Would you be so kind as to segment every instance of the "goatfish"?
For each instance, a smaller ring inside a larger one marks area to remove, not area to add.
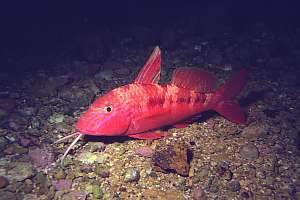
[[[246,83],[246,70],[242,69],[238,72],[231,76],[231,78],[217,89],[213,89],[216,83],[216,77],[210,73],[199,68],[189,67],[181,67],[174,70],[172,75],[171,80],[168,84],[159,84],[161,72],[161,51],[159,47],[156,47],[135,79],[132,83],[119,87],[110,91],[104,95],[99,97],[92,103],[88,109],[79,119],[76,124],[77,132],[60,139],[56,141],[56,143],[69,138],[77,136],[67,149],[61,159],[62,163],[64,158],[81,137],[85,135],[102,136],[127,136],[131,138],[142,139],[158,139],[166,136],[166,131],[160,131],[159,129],[166,126],[185,124],[190,119],[205,111],[213,110],[234,123],[246,123],[246,116],[244,110],[233,100],[240,92]]]

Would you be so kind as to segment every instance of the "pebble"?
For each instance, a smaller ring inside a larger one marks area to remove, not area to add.
[[[138,169],[134,168],[130,168],[126,170],[124,178],[124,182],[137,182],[140,178],[140,173]]]
[[[259,152],[257,148],[254,144],[247,144],[243,146],[242,146],[240,150],[240,153],[241,157],[247,160],[251,161],[256,160],[259,156]]]
[[[112,81],[114,79],[113,70],[103,70],[98,73],[94,75],[95,79],[99,80],[103,80],[103,79],[107,81]]]
[[[55,113],[49,117],[49,120],[48,118],[49,123],[53,124],[54,123],[62,123],[64,120],[64,115],[63,114]]]
[[[192,196],[193,200],[205,200],[207,199],[205,191],[203,190],[201,186],[197,186],[199,187],[195,187],[192,191]]]
[[[23,183],[19,188],[19,190],[23,192],[28,194],[28,193],[32,192],[33,188],[33,183],[30,179],[26,179]]]
[[[36,149],[30,149],[28,154],[32,161],[35,167],[40,167],[44,168],[51,165],[54,161],[54,154],[48,150],[46,149],[34,148]]]
[[[26,162],[12,162],[14,163],[10,163],[10,169],[9,169],[6,174],[3,170],[4,174],[0,174],[0,175],[0,176],[4,176],[10,181],[8,182],[15,181],[22,181],[33,176],[34,174],[33,166],[30,163]],[[1,168],[0,170],[0,173],[2,172]]]
[[[149,147],[140,147],[136,149],[135,148],[135,153],[140,156],[145,157],[151,157],[153,153],[153,150]]]
[[[267,133],[268,129],[267,125],[260,124],[254,123],[244,128],[241,134],[241,136],[247,139],[252,140],[256,140],[256,139],[261,137]]]
[[[0,189],[5,188],[9,183],[9,182],[6,177],[2,176],[0,176]]]
[[[59,169],[53,171],[53,175],[55,179],[60,180],[60,179],[64,179],[66,176],[65,170],[61,168],[57,168]]]
[[[14,193],[6,191],[0,191],[0,200],[17,200],[17,197],[18,195]]]
[[[84,163],[87,164],[94,164],[92,163],[104,164],[106,161],[108,157],[107,154],[101,153],[94,153],[88,152],[84,152],[78,155],[78,159],[79,161]]]
[[[6,118],[8,114],[6,111],[0,108],[0,122],[2,122],[5,118],[6,120]]]
[[[89,142],[88,145],[90,148],[90,152],[101,152],[105,150],[105,144],[102,142]]]
[[[54,186],[56,190],[61,191],[59,190],[64,190],[66,191],[71,189],[72,184],[72,180],[64,179],[60,180],[56,180],[58,181],[54,180],[52,181],[52,185]]]
[[[95,173],[99,175],[101,178],[108,178],[110,174],[109,170],[104,167],[100,165],[97,165],[95,169]]]
[[[152,158],[153,163],[156,170],[166,171],[167,172],[174,171],[180,175],[184,176],[188,176],[189,168],[190,167],[188,159],[188,148],[183,144],[176,143],[173,145],[164,145],[156,148]]]
[[[228,187],[230,191],[235,192],[239,191],[241,188],[239,181],[235,180],[233,180],[228,183]]]
[[[8,142],[5,138],[6,137],[0,137],[0,150],[1,152],[4,148],[5,150],[6,144],[7,146]]]

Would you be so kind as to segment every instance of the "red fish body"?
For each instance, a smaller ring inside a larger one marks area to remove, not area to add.
[[[198,68],[191,68],[185,67],[174,70],[170,84],[164,85],[158,84],[161,68],[161,55],[160,50],[157,46],[133,83],[117,88],[98,98],[82,116],[77,123],[76,127],[81,134],[109,136],[125,135],[130,137],[142,139],[154,139],[162,137],[163,133],[155,131],[160,128],[169,125],[173,125],[188,119],[204,111],[212,109],[216,111],[231,121],[238,123],[244,123],[246,119],[243,110],[232,100],[241,90],[245,84],[246,74],[245,70],[242,70],[230,78],[225,84],[214,92],[214,86],[216,82],[216,78],[211,74]]]

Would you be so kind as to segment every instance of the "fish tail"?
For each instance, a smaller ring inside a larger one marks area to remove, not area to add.
[[[246,121],[246,115],[244,109],[241,108],[239,104],[233,101],[233,98],[239,94],[243,88],[246,83],[246,78],[247,74],[245,69],[241,70],[235,74],[216,91],[212,97],[212,108],[221,115],[225,117],[227,119],[233,122],[238,123],[245,123]]]

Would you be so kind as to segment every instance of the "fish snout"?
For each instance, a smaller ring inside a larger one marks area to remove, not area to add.
[[[88,111],[81,116],[76,124],[76,129],[83,134],[90,135],[99,135],[99,129],[104,119],[104,118],[99,115],[99,113]]]

